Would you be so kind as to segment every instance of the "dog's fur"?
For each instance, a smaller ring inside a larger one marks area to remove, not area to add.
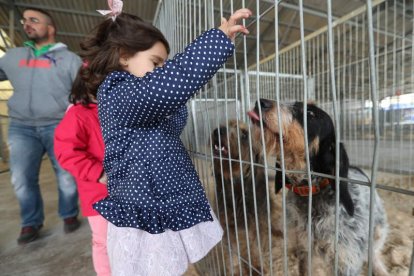
[[[226,269],[235,275],[240,275],[240,266],[244,275],[249,275],[248,265],[238,259],[238,249],[241,257],[248,262],[248,253],[250,253],[251,265],[261,272],[261,265],[259,257],[260,251],[263,257],[263,262],[266,263],[266,256],[268,252],[268,230],[267,193],[270,197],[272,230],[272,238],[281,236],[279,225],[279,219],[275,217],[280,214],[276,207],[274,190],[268,193],[266,191],[265,172],[263,166],[262,145],[256,140],[252,140],[252,159],[249,144],[249,131],[247,125],[239,121],[232,120],[228,122],[229,129],[224,125],[214,130],[212,136],[212,145],[214,153],[214,172],[216,183],[219,218],[228,235],[223,238],[227,258],[231,250],[232,268],[228,257],[227,259]],[[263,271],[266,272],[268,265],[263,264]],[[252,269],[253,276],[257,273]],[[259,236],[260,248],[257,242]],[[259,233],[255,230],[258,225]],[[248,252],[248,242],[250,251]],[[246,212],[244,212],[244,204]]]
[[[267,153],[275,155],[279,161],[281,156],[280,134],[282,136],[285,166],[287,171],[285,180],[295,186],[307,185],[304,119],[304,105],[300,101],[290,105],[280,105],[279,111],[275,102],[261,98],[249,115],[256,126],[255,136],[264,135]],[[339,185],[340,208],[339,213],[338,253],[339,259],[338,271],[339,275],[359,275],[368,255],[368,243],[370,188],[348,181],[342,180]],[[312,205],[312,268],[313,275],[323,275],[322,270],[328,275],[333,275],[335,228],[335,179],[330,179],[329,185],[313,196]],[[335,134],[333,122],[328,114],[313,104],[307,104],[307,126],[309,157],[311,171],[335,176]],[[307,275],[308,241],[307,243],[309,197],[301,196],[289,190],[287,198],[288,222],[288,232],[295,231],[297,242],[297,252],[299,260],[299,275]],[[387,271],[381,259],[381,249],[385,241],[388,230],[388,226],[385,212],[382,201],[375,191],[374,208],[374,246],[373,267],[375,275],[387,275]],[[340,155],[339,174],[341,178],[346,178],[369,182],[368,178],[359,168],[350,167],[344,144],[340,143]],[[282,188],[282,178],[281,173],[277,171],[276,180],[276,192]],[[280,113],[282,134],[279,130],[279,124],[278,113]],[[260,121],[263,122],[264,134],[260,130]],[[291,173],[292,169],[304,173]],[[319,179],[313,175],[312,182]],[[262,117],[259,116],[259,105]],[[277,162],[277,168],[281,165]]]

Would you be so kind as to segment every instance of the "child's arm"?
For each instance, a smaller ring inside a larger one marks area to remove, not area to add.
[[[70,112],[74,110],[69,110],[59,124],[55,130],[54,143],[55,156],[61,166],[70,173],[77,179],[90,182],[98,182],[98,180],[101,176],[103,172],[103,163],[96,157],[87,151],[88,147],[88,140],[89,132],[88,127],[77,117],[75,112]]]
[[[233,38],[238,32],[249,33],[242,25],[237,25],[238,20],[249,17],[251,12],[245,9],[234,12],[228,21],[224,19],[221,26],[217,29],[213,29],[204,33],[190,44],[186,48],[182,53],[176,55],[172,60],[168,60],[163,67],[156,69],[142,78],[133,78],[128,81],[120,83],[111,94],[111,99],[115,103],[107,107],[112,109],[114,116],[119,123],[126,126],[131,127],[135,125],[147,125],[159,120],[166,116],[170,115],[183,105],[204,85],[212,78],[217,71],[233,53],[234,46],[228,38]]]

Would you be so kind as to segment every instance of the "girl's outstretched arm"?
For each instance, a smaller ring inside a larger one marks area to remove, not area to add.
[[[119,124],[129,127],[151,124],[163,118],[172,114],[186,103],[202,86],[206,84],[233,53],[234,45],[229,39],[234,38],[239,32],[247,34],[248,30],[241,25],[237,24],[239,20],[250,17],[251,12],[245,8],[237,11],[227,20],[223,20],[220,27],[206,32],[189,44],[184,51],[165,63],[163,67],[158,68],[142,77],[128,76],[124,77],[116,73],[105,80],[100,95],[101,108],[107,107]],[[107,104],[110,100],[113,104]]]

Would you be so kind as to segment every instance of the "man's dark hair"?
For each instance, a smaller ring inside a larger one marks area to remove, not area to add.
[[[49,25],[51,25],[55,30],[55,35],[57,32],[57,30],[55,22],[53,18],[50,14],[50,13],[43,9],[31,7],[27,8],[26,7],[23,11],[23,14],[26,11],[35,11],[40,13],[44,15],[48,18],[50,22]]]

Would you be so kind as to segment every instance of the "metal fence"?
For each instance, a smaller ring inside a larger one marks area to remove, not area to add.
[[[249,274],[295,275],[294,265],[288,251],[288,233],[285,191],[280,199],[280,222],[284,238],[280,241],[275,241],[271,233],[273,229],[271,213],[275,210],[268,210],[263,227],[255,232],[258,237],[247,237],[247,247],[239,236],[237,224],[217,198],[217,187],[224,185],[215,181],[213,167],[214,159],[211,138],[214,129],[228,125],[229,120],[236,119],[250,125],[246,112],[253,108],[255,102],[261,98],[273,99],[280,103],[299,101],[312,101],[332,116],[336,129],[336,141],[345,143],[351,163],[363,169],[372,179],[362,184],[370,187],[371,192],[378,190],[386,203],[411,220],[414,190],[414,142],[414,80],[413,1],[367,1],[347,14],[337,18],[332,15],[332,5],[342,1],[327,1],[321,12],[306,10],[302,1],[244,1],[170,0],[160,1],[154,22],[164,33],[171,44],[173,54],[180,51],[203,31],[219,25],[220,18],[241,7],[249,7],[256,15],[245,23],[252,34],[248,37],[239,36],[236,40],[236,54],[189,103],[190,117],[182,138],[204,183],[215,212],[226,214],[223,224],[226,234],[221,244],[196,267],[202,275],[241,274],[241,270],[232,269],[246,263],[249,267]],[[270,208],[274,195],[272,177],[278,171],[285,172],[285,168],[275,168],[274,157],[268,156],[261,165],[265,168],[266,180],[266,198],[254,198],[254,206],[267,201],[266,208]],[[313,13],[320,16],[319,21],[324,25],[305,36],[306,25],[313,19],[305,15]],[[366,273],[372,275],[372,261],[373,221],[369,227],[369,255]],[[293,11],[291,25],[282,23],[283,8],[289,8]],[[412,226],[405,233],[411,243],[408,248],[406,259],[412,260]],[[296,29],[297,41],[286,44],[288,31]],[[253,243],[261,242],[266,244],[267,251],[254,249]],[[413,264],[408,263],[400,276],[413,272]],[[395,224],[393,215],[388,215],[391,231]],[[257,220],[243,223],[261,224]],[[312,174],[308,163],[306,174]],[[312,235],[310,230],[307,234],[310,242]],[[371,212],[374,206],[371,198]],[[308,262],[313,262],[311,254]]]

